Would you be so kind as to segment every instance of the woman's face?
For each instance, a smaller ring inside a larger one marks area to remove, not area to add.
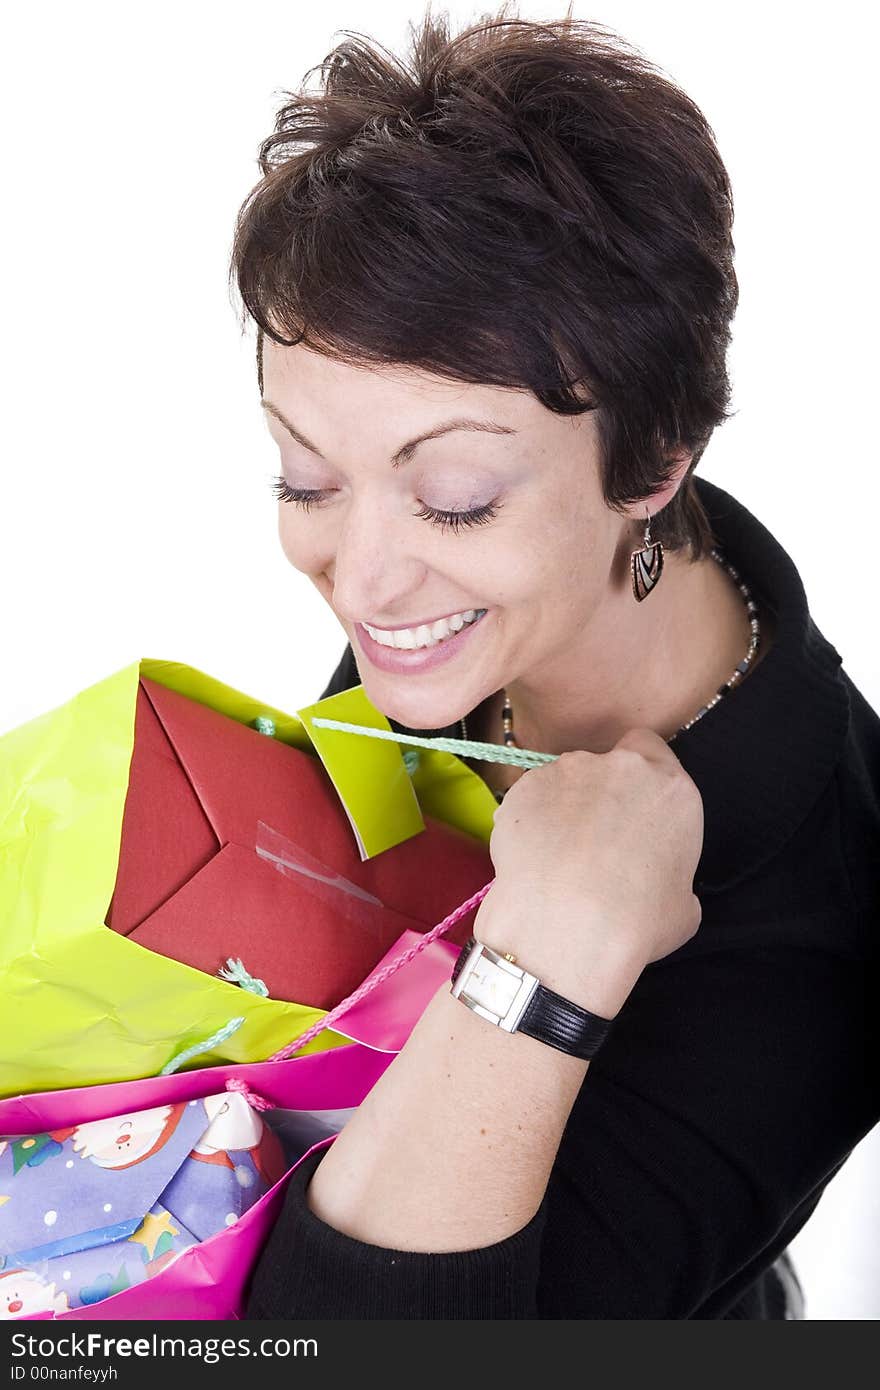
[[[627,520],[607,507],[600,490],[595,414],[566,417],[549,412],[527,391],[460,384],[400,367],[366,370],[332,360],[301,346],[282,348],[266,340],[263,358],[265,419],[280,452],[280,490],[312,500],[279,502],[280,539],[288,560],[314,583],[337,617],[351,643],[366,693],[377,709],[410,728],[444,727],[514,680],[544,685],[570,668],[573,652],[590,648],[590,624],[610,596],[615,557]],[[390,638],[388,630],[430,628],[438,619],[484,611],[483,615],[437,643],[446,626]],[[373,640],[362,625],[384,630],[393,647]],[[436,644],[414,650],[429,635]]]

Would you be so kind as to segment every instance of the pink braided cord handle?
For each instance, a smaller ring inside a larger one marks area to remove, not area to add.
[[[247,1082],[240,1078],[233,1077],[226,1080],[225,1085],[226,1090],[241,1094],[251,1108],[257,1111],[265,1111],[276,1107],[274,1102],[270,1101],[251,1090]]]
[[[442,936],[485,897],[494,882],[494,878],[465,901],[450,914],[421,937],[417,943],[403,952],[376,974],[372,976],[310,1028],[288,1045],[271,1056],[268,1060],[277,1061],[286,1059],[309,1042],[323,1030],[331,1026],[349,1009],[365,997],[434,941]]]

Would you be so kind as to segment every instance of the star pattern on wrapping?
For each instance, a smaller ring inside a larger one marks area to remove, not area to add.
[[[143,1245],[147,1253],[147,1258],[152,1259],[157,1245],[162,1235],[167,1232],[171,1236],[179,1235],[179,1230],[173,1226],[170,1214],[164,1210],[159,1216],[148,1212],[139,1228],[127,1239],[131,1242]]]

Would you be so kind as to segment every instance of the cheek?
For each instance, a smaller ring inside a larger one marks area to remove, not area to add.
[[[319,573],[328,567],[333,558],[333,547],[328,529],[315,524],[310,516],[300,516],[288,505],[281,503],[279,507],[278,524],[278,535],[285,556],[290,564],[299,571],[311,575]]]
[[[605,530],[583,507],[574,507],[547,520],[538,532],[532,533],[521,549],[516,568],[515,590],[525,598],[541,606],[543,621],[552,623],[554,618],[564,624],[574,618],[581,620],[595,605],[608,583],[608,571],[612,556]]]

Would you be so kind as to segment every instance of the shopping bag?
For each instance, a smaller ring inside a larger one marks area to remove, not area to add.
[[[5,1199],[0,1221],[0,1315],[77,1308],[97,1303],[109,1294],[139,1284],[171,1263],[180,1253],[203,1242],[235,1222],[283,1176],[286,1166],[281,1140],[241,1093],[222,1091],[197,1100],[154,1106],[43,1133],[0,1140],[0,1193]]]
[[[450,753],[424,752],[411,776],[398,745],[348,736],[312,726],[314,712],[388,728],[358,686],[289,716],[178,663],[142,661],[82,692],[66,705],[0,738],[0,1096],[153,1076],[181,1050],[193,1049],[190,1066],[264,1058],[324,1014],[320,1001],[339,998],[403,926],[436,920],[446,903],[425,912],[417,901],[431,844],[441,830],[457,836],[444,862],[452,869],[450,900],[491,873],[486,849],[496,802],[481,779]],[[287,1000],[231,983],[216,971],[237,957],[254,985],[277,969],[276,951],[262,948],[267,898],[280,931],[297,932],[300,968],[310,979],[310,1000],[279,976],[279,990],[294,994]],[[286,753],[309,794],[291,808],[276,768]],[[317,1051],[341,1045],[340,1035],[327,1029],[309,1045]],[[335,921],[346,950],[336,950],[330,924]],[[134,733],[141,708],[144,757]],[[131,834],[122,834],[131,789]]]
[[[211,1068],[128,1082],[18,1097],[0,1102],[0,1319],[229,1319],[242,1317],[248,1281],[280,1207],[289,1176],[311,1152],[330,1143],[391,1062],[435,991],[448,982],[457,949],[452,943],[406,933],[360,987],[365,996],[344,1010],[337,1024],[350,1039],[343,1046],[278,1061]],[[400,970],[392,969],[404,950],[412,957]]]
[[[352,991],[405,929],[428,929],[492,876],[486,845],[457,828],[425,817],[425,829],[368,860],[362,860],[344,806],[319,758],[263,736],[224,715],[142,676],[138,688],[134,740],[117,876],[107,924],[142,946],[212,974],[230,957],[241,959],[272,997],[327,1009]]]

